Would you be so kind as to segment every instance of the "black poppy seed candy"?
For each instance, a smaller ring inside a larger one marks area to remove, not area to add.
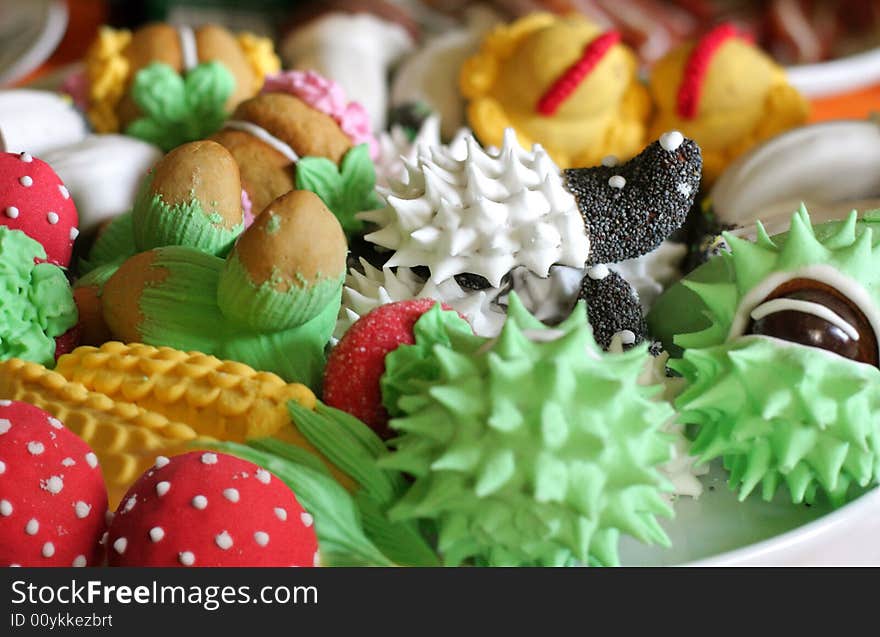
[[[644,339],[647,329],[638,296],[630,284],[616,272],[609,270],[604,264],[587,268],[587,273],[581,283],[581,289],[578,298],[587,302],[587,313],[595,340],[604,349],[608,349],[615,335],[619,335],[623,347],[627,348],[639,343]]]

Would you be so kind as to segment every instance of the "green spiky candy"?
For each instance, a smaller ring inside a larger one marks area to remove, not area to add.
[[[698,425],[692,452],[705,462],[721,456],[730,473],[730,483],[743,499],[759,486],[763,497],[769,500],[781,484],[786,485],[794,503],[813,501],[821,492],[837,505],[857,495],[859,489],[880,480],[880,369],[820,349],[762,336],[738,336],[730,331],[741,304],[750,307],[785,278],[818,278],[847,282],[846,288],[858,291],[864,302],[880,307],[880,255],[872,228],[879,220],[869,214],[859,221],[854,211],[846,220],[813,227],[804,207],[793,216],[789,232],[770,239],[759,223],[757,241],[753,243],[725,234],[731,252],[719,256],[725,267],[715,267],[716,280],[684,281],[685,285],[700,298],[710,325],[702,331],[675,336],[675,343],[685,348],[684,357],[668,364],[686,378],[690,387],[676,400],[682,422]]]
[[[438,337],[428,352],[422,345],[419,323],[426,320],[439,329],[449,321],[438,320],[439,304],[416,323],[416,346],[401,346],[388,356],[387,370],[395,369],[396,358],[411,377],[393,384],[399,396],[390,425],[402,435],[390,443],[397,449],[380,461],[381,466],[410,473],[415,482],[388,512],[391,520],[432,520],[438,531],[438,548],[446,564],[517,565],[618,564],[617,544],[621,531],[644,541],[668,545],[668,540],[654,515],[673,515],[661,492],[672,488],[655,468],[670,458],[672,440],[660,429],[673,413],[668,403],[650,400],[656,389],[638,384],[647,353],[643,346],[621,354],[606,354],[595,344],[581,303],[566,323],[550,329],[531,316],[512,292],[507,321],[498,339],[467,338],[461,329],[448,338]],[[431,355],[434,365],[421,365],[413,361],[412,348],[422,348],[416,357]],[[411,375],[418,370],[431,370],[429,379],[419,380]]]

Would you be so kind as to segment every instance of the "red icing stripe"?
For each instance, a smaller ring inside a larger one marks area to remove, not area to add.
[[[620,33],[616,31],[609,31],[597,37],[586,46],[580,58],[561,75],[542,96],[536,107],[537,112],[545,116],[552,116],[577,88],[593,69],[603,58],[610,48],[619,42],[621,38]]]
[[[677,97],[677,110],[680,117],[686,119],[692,119],[696,117],[702,91],[709,65],[715,54],[721,45],[728,40],[739,35],[734,24],[726,23],[716,27],[703,36],[697,43],[692,50],[684,68],[682,80]]]

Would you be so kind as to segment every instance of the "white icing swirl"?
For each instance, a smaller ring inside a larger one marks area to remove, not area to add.
[[[299,161],[299,156],[291,146],[274,136],[263,128],[251,122],[240,120],[229,120],[224,123],[223,129],[228,129],[237,130],[248,133],[264,142],[282,154],[293,163]]]
[[[812,315],[822,319],[840,329],[855,341],[859,340],[859,334],[856,328],[826,306],[805,300],[785,298],[777,298],[763,303],[755,308],[750,314],[751,318],[756,321],[778,312],[793,311]]]

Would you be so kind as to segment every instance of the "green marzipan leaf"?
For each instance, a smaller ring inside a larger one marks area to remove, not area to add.
[[[395,563],[404,566],[439,566],[440,562],[436,554],[418,531],[418,524],[409,522],[391,522],[381,507],[363,492],[359,492],[355,497],[366,533],[382,552]]]
[[[314,469],[248,446],[229,442],[219,442],[208,445],[213,448],[231,454],[259,465],[275,475],[291,488],[302,506],[313,516],[323,563],[334,566],[369,565],[380,566],[391,566],[395,565],[364,535],[359,513],[352,498],[345,489],[329,476]]]

